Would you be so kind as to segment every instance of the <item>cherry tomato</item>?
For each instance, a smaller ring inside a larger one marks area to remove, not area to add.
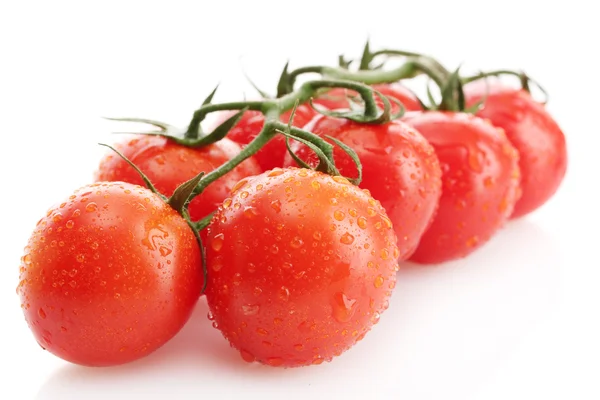
[[[382,125],[370,125],[357,123],[344,119],[321,116],[316,118],[306,127],[317,135],[333,137],[351,147],[357,154],[363,167],[363,177],[360,187],[369,190],[373,197],[381,202],[393,224],[397,236],[401,260],[406,259],[414,252],[422,235],[429,225],[436,210],[441,193],[441,170],[433,148],[420,133],[406,123],[396,121]],[[333,150],[337,166],[342,175],[355,179],[358,174],[354,161],[337,145]],[[319,160],[307,146],[294,141],[291,148],[299,157],[313,167],[318,165]],[[293,166],[298,165],[288,153],[284,165]]]
[[[251,142],[258,134],[262,129],[265,119],[264,115],[258,111],[248,111],[243,114],[241,119],[229,132],[226,137],[243,147]],[[260,166],[261,170],[265,171],[282,166],[284,157],[287,151],[283,135],[277,135],[255,154],[254,157]],[[300,105],[295,112],[293,126],[302,127],[314,117],[316,113],[309,105]],[[287,111],[279,117],[282,122],[288,123],[292,111]],[[217,124],[232,116],[236,112],[224,112],[218,120]]]
[[[476,115],[490,120],[493,125],[504,129],[508,138],[519,153],[520,157],[519,164],[522,176],[521,181],[522,196],[517,203],[511,218],[517,218],[525,215],[538,208],[551,198],[558,189],[565,175],[568,161],[565,137],[560,127],[547,111],[543,105],[535,101],[528,92],[496,83],[488,86],[479,81],[465,86],[465,91],[468,104],[475,104],[487,95],[484,106]]]
[[[393,84],[377,84],[370,86],[389,98],[396,99],[402,103],[406,111],[420,111],[423,109],[416,95],[403,85],[395,83]],[[323,95],[313,100],[313,103],[321,105],[331,110],[345,108],[349,108],[348,96],[359,96],[355,91],[340,88],[336,88],[328,91]],[[398,112],[399,108],[396,104],[392,102],[392,112]],[[379,97],[376,97],[377,104],[383,108],[383,104]]]
[[[214,324],[247,361],[257,361],[273,366],[291,367],[318,364],[342,353],[364,337],[386,308],[396,282],[398,250],[392,224],[381,205],[367,193],[340,177],[334,177],[306,169],[289,168],[273,170],[240,182],[219,210],[209,228],[207,254],[210,280],[206,296]]]
[[[119,182],[109,182],[85,186],[51,209],[38,223],[26,247],[21,261],[20,282],[17,289],[27,323],[41,346],[55,355],[70,362],[90,366],[107,366],[125,363],[146,356],[164,344],[183,327],[199,297],[203,282],[199,247],[192,231],[185,220],[158,196],[140,186]]]
[[[434,147],[442,169],[442,193],[437,214],[434,218],[432,224],[422,237],[420,243],[411,260],[420,263],[438,263],[467,256],[488,241],[493,234],[504,224],[511,214],[519,195],[519,180],[518,153],[505,136],[504,132],[485,121],[469,114],[440,112],[413,113],[405,118],[407,122],[416,128]]]
[[[114,147],[135,164],[150,180],[160,192],[167,196],[171,195],[177,187],[203,171],[207,173],[218,167],[239,153],[241,149],[238,145],[229,140],[225,139],[208,146],[199,148],[186,147],[160,136],[139,135],[131,139],[118,143]],[[208,186],[201,196],[196,197],[190,204],[189,210],[192,220],[199,220],[215,211],[229,193],[232,187],[242,178],[260,173],[260,169],[255,160],[251,157],[230,172]],[[107,153],[101,162],[95,177],[97,181],[121,181],[143,185],[143,181],[137,172],[119,156],[112,151]]]

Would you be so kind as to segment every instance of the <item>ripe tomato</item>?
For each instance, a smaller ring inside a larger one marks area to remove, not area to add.
[[[396,282],[398,250],[392,224],[381,205],[369,195],[344,179],[305,169],[290,168],[273,170],[240,182],[219,210],[208,230],[207,256],[210,280],[206,295],[214,324],[247,361],[257,361],[273,366],[289,367],[318,364],[340,354],[362,339],[386,308]]]
[[[184,219],[158,196],[140,186],[119,182],[109,182],[84,186],[63,202],[50,209],[44,218],[39,221],[25,249],[25,253],[21,260],[20,279],[17,291],[20,296],[26,320],[38,343],[53,354],[70,362],[91,366],[107,366],[125,363],[146,356],[164,344],[182,328],[198,299],[203,283],[199,246],[192,231]]]
[[[243,115],[240,121],[231,129],[227,135],[228,138],[243,147],[251,142],[258,134],[262,129],[265,119],[264,115],[258,111],[247,111]],[[283,135],[277,135],[255,154],[254,157],[260,166],[261,170],[265,171],[282,166],[284,157],[287,151]],[[314,117],[316,113],[312,108],[307,105],[300,105],[295,112],[293,126],[302,127]],[[225,112],[220,115],[217,124],[222,122],[232,116],[236,112]],[[292,111],[287,111],[279,117],[282,122],[288,123]]]
[[[360,187],[369,190],[373,197],[381,202],[393,224],[397,236],[401,260],[406,259],[414,252],[422,235],[429,225],[436,210],[441,193],[441,170],[433,148],[421,134],[407,124],[397,121],[382,125],[370,125],[357,123],[344,119],[321,116],[314,119],[306,128],[321,136],[328,135],[350,146],[357,154],[363,166],[363,177]],[[359,176],[353,160],[337,145],[333,150],[337,166],[342,175],[352,178]],[[307,146],[295,141],[291,147],[300,158],[315,168],[318,164],[319,160]],[[291,166],[297,165],[288,153],[284,165]]]
[[[208,146],[200,148],[190,148],[176,143],[163,137],[157,136],[139,135],[131,139],[119,143],[113,146],[140,168],[155,186],[157,190],[167,196],[171,195],[177,187],[203,171],[208,173],[235,156],[240,150],[238,145],[229,140],[225,139]],[[242,178],[260,173],[260,169],[255,160],[250,158],[228,173],[213,183],[199,196],[192,200],[189,207],[191,219],[195,221],[201,219],[216,210],[229,193],[234,184]],[[137,172],[121,157],[112,151],[107,153],[101,162],[95,176],[96,181],[120,181],[143,185],[143,181]]]
[[[481,119],[468,114],[441,112],[424,112],[407,116],[406,121],[417,129],[434,147],[442,168],[442,193],[437,214],[434,218],[432,224],[422,237],[420,243],[411,260],[420,263],[438,263],[466,256],[487,242],[490,238],[508,219],[519,196],[519,181],[518,154],[501,130]]]
[[[416,95],[403,85],[397,83],[393,84],[379,84],[371,85],[371,87],[389,98],[395,99],[401,102],[407,111],[420,111],[423,109]],[[359,96],[355,91],[340,88],[336,88],[328,91],[323,95],[313,100],[313,103],[321,105],[331,110],[343,108],[348,108],[349,104],[347,98],[349,96]],[[396,104],[392,102],[392,112],[398,112],[399,108]],[[381,101],[377,96],[376,101],[379,106],[384,107]]]
[[[508,138],[519,153],[520,157],[519,164],[522,176],[521,181],[522,197],[518,200],[511,218],[518,218],[531,212],[545,203],[558,189],[565,175],[567,166],[567,154],[565,138],[561,129],[542,104],[538,103],[524,90],[516,89],[496,83],[488,87],[481,82],[475,82],[465,86],[465,92],[468,104],[475,104],[487,95],[484,106],[476,115],[489,119],[493,125],[504,129]]]

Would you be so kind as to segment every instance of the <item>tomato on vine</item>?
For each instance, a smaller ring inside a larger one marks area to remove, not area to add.
[[[294,367],[321,363],[341,354],[364,337],[386,308],[396,281],[398,250],[392,224],[383,207],[366,192],[353,185],[347,179],[306,169],[291,168],[273,170],[239,182],[220,208],[208,229],[207,264],[211,279],[206,295],[214,324],[247,362],[256,361],[273,366]]]
[[[231,129],[227,135],[227,138],[239,144],[242,148],[251,142],[259,133],[264,126],[265,116],[259,111],[247,111],[243,115],[237,125]],[[286,151],[285,141],[283,136],[279,135],[274,138],[257,152],[254,156],[262,172],[278,167],[282,166]],[[296,110],[293,121],[294,126],[302,127],[312,119],[317,113],[308,105],[300,105]],[[289,122],[291,110],[284,113],[280,116],[280,120],[285,123]],[[221,115],[217,123],[221,123],[235,113],[227,112]]]
[[[173,193],[178,186],[192,178],[201,172],[209,172],[235,157],[241,150],[237,144],[226,138],[202,147],[195,147],[177,143],[167,137],[142,134],[116,144],[114,147],[140,168],[145,175],[152,181],[159,192],[169,196]],[[249,158],[229,173],[207,188],[203,195],[193,199],[189,207],[189,212],[192,220],[199,220],[214,212],[226,197],[236,182],[245,177],[255,175],[262,171],[254,158]],[[109,152],[101,161],[95,176],[95,181],[120,181],[143,185],[142,177],[124,159],[113,152]]]
[[[407,259],[415,250],[424,232],[429,226],[436,211],[441,193],[441,170],[433,148],[417,130],[398,120],[384,124],[363,124],[340,118],[321,116],[311,122],[307,129],[324,138],[334,138],[349,146],[357,153],[362,165],[362,180],[360,187],[369,190],[372,196],[381,202],[394,227],[398,242],[400,260]],[[337,146],[334,151],[335,162],[343,176],[357,178],[358,172],[352,159]],[[290,149],[301,159],[314,167],[320,162],[310,148],[300,142],[294,142]],[[296,166],[294,159],[288,154],[284,166]]]
[[[148,355],[170,340],[186,323],[204,285],[201,254],[197,236],[189,219],[185,218],[184,202],[188,197],[191,187],[182,185],[168,201],[154,190],[123,182],[99,182],[82,187],[50,209],[38,223],[25,248],[25,253],[21,259],[20,280],[17,291],[20,297],[25,318],[39,344],[54,355],[73,363],[90,366],[108,366],[126,363]]]
[[[401,103],[406,111],[419,111],[423,109],[419,100],[415,94],[406,87],[396,82],[391,84],[378,84],[370,85],[377,91],[391,99],[395,99]],[[350,107],[349,98],[357,96],[357,93],[350,90],[337,88],[328,91],[314,99],[313,103],[323,106],[331,110]],[[393,102],[392,108],[392,112],[399,112],[399,106]],[[378,98],[378,105],[382,106],[381,100]]]
[[[467,256],[487,242],[505,223],[510,216],[519,195],[520,172],[518,165],[518,153],[501,130],[481,119],[465,113],[443,112],[430,111],[407,116],[405,121],[415,127],[433,146],[440,162],[442,173],[442,192],[437,213],[431,225],[423,236],[411,260],[420,263],[439,263]]]
[[[504,130],[508,138],[520,154],[519,163],[522,176],[520,186],[523,195],[516,203],[512,218],[517,218],[525,215],[537,209],[551,198],[558,189],[566,173],[568,158],[565,137],[560,127],[542,104],[534,100],[528,91],[524,89],[518,89],[496,82],[485,84],[482,80],[465,85],[465,95],[468,106],[483,101],[483,105],[476,115],[490,120],[492,124]]]

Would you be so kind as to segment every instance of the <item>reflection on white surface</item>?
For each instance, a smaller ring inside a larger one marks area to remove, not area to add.
[[[511,224],[479,251],[467,259],[433,268],[406,268],[399,273],[399,280],[389,309],[382,316],[380,323],[355,347],[329,364],[289,370],[246,364],[206,319],[207,305],[201,300],[191,320],[179,335],[161,349],[145,359],[125,366],[101,369],[85,368],[69,365],[58,370],[40,389],[37,400],[195,399],[217,394],[221,398],[239,398],[245,392],[249,398],[276,399],[366,398],[377,399],[403,398],[411,400],[456,397],[468,398],[478,387],[479,382],[489,377],[522,337],[555,308],[558,299],[561,261],[554,240],[531,221],[523,220]]]

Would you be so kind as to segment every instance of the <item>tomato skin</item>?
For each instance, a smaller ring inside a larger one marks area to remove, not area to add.
[[[560,127],[547,111],[543,104],[538,103],[524,90],[516,89],[496,83],[487,86],[479,81],[465,86],[465,93],[468,104],[475,104],[487,95],[484,106],[476,115],[490,120],[494,125],[502,128],[513,145],[519,152],[520,156],[521,182],[522,196],[516,205],[511,218],[518,218],[530,213],[541,206],[556,193],[566,173],[568,158],[565,137]]]
[[[114,147],[135,164],[150,180],[159,192],[167,196],[171,195],[178,186],[199,174],[203,171],[207,173],[215,169],[232,158],[240,152],[240,147],[232,141],[226,139],[202,148],[192,148],[181,145],[160,136],[139,135],[132,138],[116,144]],[[260,173],[260,169],[254,158],[250,158],[213,183],[199,196],[192,200],[189,206],[190,215],[192,220],[197,221],[215,211],[229,193],[232,187],[242,178]],[[110,150],[101,161],[95,176],[95,181],[121,181],[139,185],[144,185],[143,181],[138,173],[125,160]]]
[[[264,115],[258,111],[247,111],[243,115],[240,121],[227,133],[227,138],[239,144],[242,148],[249,143],[259,134],[263,127],[265,119]],[[282,166],[284,157],[287,151],[283,135],[278,135],[273,138],[253,156],[260,166],[262,172],[270,170],[274,168]],[[316,113],[309,105],[300,105],[295,112],[294,117],[293,126],[302,127],[314,117]],[[226,112],[221,114],[217,122],[217,125],[225,120],[235,114],[235,112]],[[291,114],[291,110],[282,114],[280,118],[282,122],[288,123]]]
[[[207,256],[210,280],[206,294],[214,324],[247,361],[257,361],[272,366],[297,367],[329,361],[352,346],[368,332],[388,305],[396,280],[398,250],[395,246],[396,238],[390,221],[381,205],[369,195],[344,179],[305,169],[290,168],[273,170],[241,182],[219,210],[208,230]]]
[[[21,260],[19,293],[26,320],[40,346],[59,357],[73,363],[89,366],[106,366],[122,364],[146,356],[167,342],[183,327],[199,297],[203,282],[199,247],[192,231],[183,218],[156,195],[144,188],[126,183],[110,182],[84,186],[62,203],[50,209],[45,217],[39,221],[25,249],[25,253]]]
[[[339,140],[352,148],[357,154],[363,167],[363,177],[360,187],[369,190],[372,196],[381,202],[394,226],[400,252],[400,260],[407,259],[415,250],[423,233],[429,226],[436,211],[441,193],[441,172],[438,160],[433,148],[420,133],[406,123],[396,121],[383,125],[374,125],[360,124],[344,119],[321,116],[315,118],[306,128],[320,136],[330,136]],[[338,146],[334,147],[334,157],[338,168],[343,176],[355,178],[359,175],[353,160]],[[295,141],[290,147],[299,157],[313,167],[318,165],[319,160],[307,146]],[[284,166],[296,166],[296,163],[288,153]]]
[[[420,131],[435,149],[442,169],[442,192],[437,213],[431,225],[422,237],[420,243],[410,260],[420,263],[439,263],[464,257],[481,247],[508,219],[520,194],[519,188],[520,174],[518,164],[518,153],[508,140],[502,131],[484,120],[468,114],[443,112],[424,112],[407,116],[406,121]]]
[[[375,84],[370,86],[386,96],[400,101],[403,105],[406,111],[419,111],[424,110],[416,95],[403,85],[396,83],[390,84]],[[313,100],[313,103],[321,105],[331,110],[350,107],[346,96],[358,96],[357,92],[341,88],[335,88],[328,91],[323,95]],[[399,112],[399,107],[392,102],[392,112]],[[376,96],[377,104],[383,108],[383,104],[380,98]]]

